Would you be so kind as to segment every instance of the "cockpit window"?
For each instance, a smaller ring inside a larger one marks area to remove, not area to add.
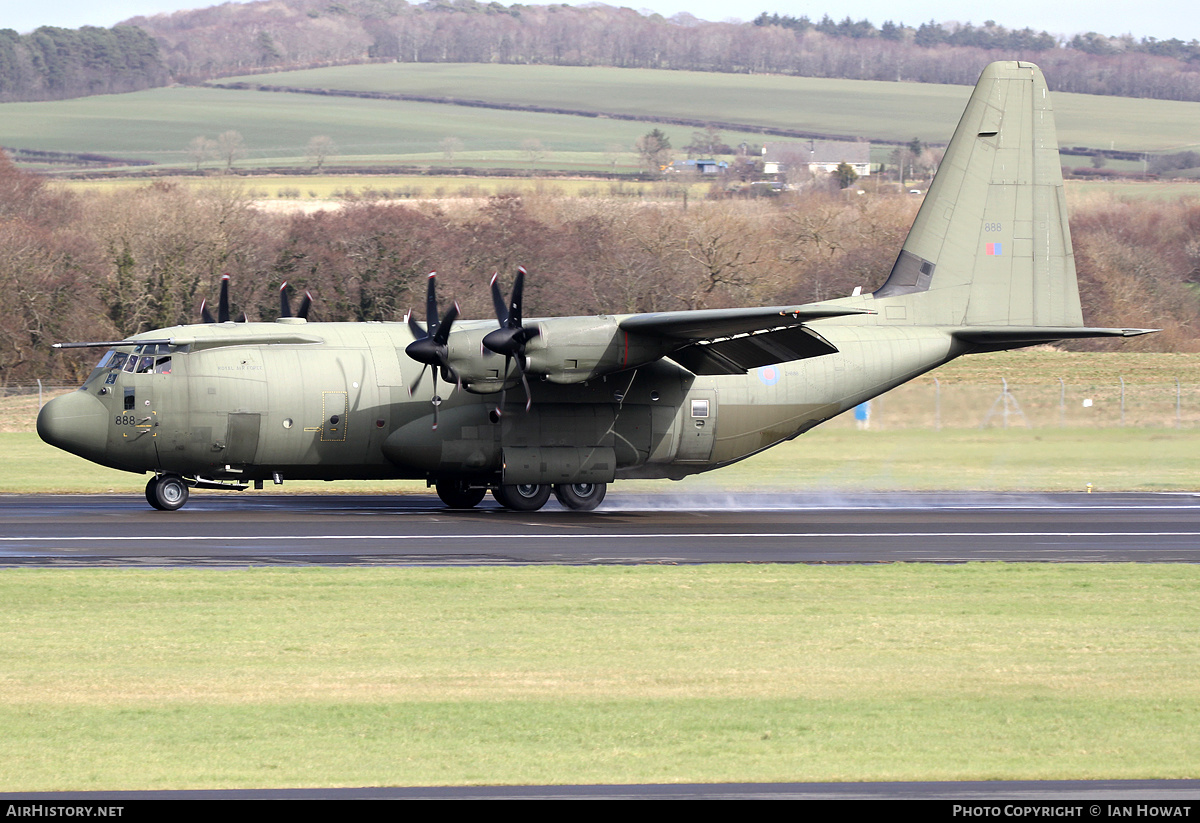
[[[109,368],[116,369],[122,369],[129,358],[129,354],[122,352],[111,352],[111,358],[107,365]]]
[[[138,362],[138,357],[130,355],[123,367],[123,371],[127,373],[133,373]]]
[[[152,373],[154,370],[154,366],[155,358],[152,356],[143,356],[138,359],[138,364],[136,369],[136,373],[141,374]]]
[[[162,374],[164,375],[171,374],[172,369],[171,362],[172,358],[168,356],[169,357],[158,357],[155,365],[154,372],[157,374]]]

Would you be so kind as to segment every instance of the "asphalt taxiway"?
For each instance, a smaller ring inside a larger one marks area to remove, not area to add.
[[[184,510],[155,512],[136,496],[0,496],[0,566],[177,565],[233,566],[264,565],[470,565],[692,563],[734,562],[833,563],[1015,561],[1088,562],[1200,562],[1200,496],[1188,494],[950,494],[905,493],[837,495],[611,494],[600,511],[584,514],[562,510],[553,504],[537,513],[514,513],[487,502],[472,511],[449,511],[433,496],[286,495],[249,493],[195,495]]]

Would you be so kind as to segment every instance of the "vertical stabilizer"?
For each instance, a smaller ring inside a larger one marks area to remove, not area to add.
[[[1023,62],[995,62],[983,71],[901,252],[885,284],[873,294],[886,321],[953,326],[1083,326],[1054,119],[1044,77],[1038,66]]]

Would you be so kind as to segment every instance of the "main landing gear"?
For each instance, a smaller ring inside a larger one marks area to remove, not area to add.
[[[187,502],[189,494],[188,485],[181,476],[170,474],[152,476],[146,485],[145,492],[146,500],[153,508],[164,511],[174,511],[180,509]]]
[[[506,508],[517,512],[532,512],[541,509],[548,501],[552,492],[563,508],[577,511],[591,511],[598,507],[605,497],[606,483],[588,484],[524,484],[499,486],[492,489],[492,494],[496,501]],[[472,487],[462,480],[440,480],[435,485],[438,496],[451,509],[468,509],[479,505],[487,491],[480,487]]]

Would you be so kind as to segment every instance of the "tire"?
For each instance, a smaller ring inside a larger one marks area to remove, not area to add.
[[[145,490],[145,496],[148,503],[155,509],[162,510],[157,498],[157,494],[158,476],[151,476],[146,485]]]
[[[591,511],[597,508],[604,499],[606,492],[606,484],[601,483],[593,484],[560,484],[554,486],[554,494],[560,504],[566,508],[577,511]]]
[[[163,475],[154,482],[152,505],[159,510],[168,511],[174,511],[183,507],[187,502],[189,494],[189,489],[183,478],[176,475]],[[150,487],[148,483],[147,491],[148,499],[150,494]]]
[[[465,481],[457,480],[440,480],[435,483],[436,491],[440,499],[451,509],[468,509],[473,508],[481,502],[486,494],[486,488],[470,488]]]
[[[551,486],[545,485],[522,484],[524,485],[509,485],[496,487],[492,493],[495,499],[504,507],[515,511],[529,512],[536,511],[543,507],[548,500],[551,492]]]

